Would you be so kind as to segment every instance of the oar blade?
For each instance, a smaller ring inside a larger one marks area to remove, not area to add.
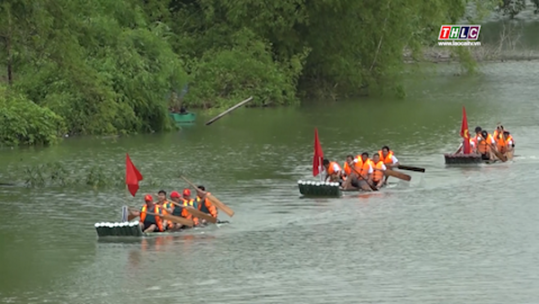
[[[209,198],[210,202],[219,209],[226,213],[227,215],[231,217],[234,215],[234,211],[212,195],[206,194],[208,193],[200,189],[194,184],[186,178],[183,176],[181,176],[182,179],[192,187],[196,189],[202,196],[205,195]]]
[[[189,206],[190,207],[185,207],[188,212],[195,217],[205,220],[208,222],[215,223],[213,224],[217,223],[217,219],[205,213],[194,208]]]
[[[228,215],[228,216],[233,217],[234,213],[235,214],[233,210],[227,206],[215,197],[212,195],[207,195],[207,196],[213,205],[220,209]]]
[[[409,181],[411,180],[411,176],[406,174],[388,169],[386,169],[385,171],[384,169],[384,174],[390,176],[401,179],[402,180]]]
[[[165,214],[160,214],[165,220],[170,221],[187,226],[192,227],[194,226],[194,222],[192,220],[181,217]]]

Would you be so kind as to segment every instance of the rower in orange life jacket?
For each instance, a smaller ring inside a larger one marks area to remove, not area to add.
[[[194,217],[183,207],[186,206],[185,201],[180,195],[177,191],[172,191],[170,195],[171,201],[176,204],[171,203],[171,208],[167,210],[171,215],[193,220],[195,226],[199,225],[198,224],[198,219]],[[168,229],[171,230],[177,230],[187,228],[189,227],[185,226],[178,223],[169,222]],[[190,189],[185,189],[183,194],[186,194],[185,190],[189,190]],[[188,203],[187,205],[193,206]],[[190,190],[188,194],[190,195]]]
[[[199,192],[197,193],[196,202],[198,206],[198,210],[207,214],[209,214],[213,217],[217,219],[218,215],[218,212],[216,208],[207,197],[207,196],[212,194],[208,192],[202,196],[201,195],[199,191]],[[198,188],[205,192],[206,190],[204,186],[200,185],[196,187]],[[203,224],[207,224],[205,220],[201,220],[202,225]]]
[[[383,146],[381,150],[378,153],[380,157],[380,159],[384,164],[387,168],[391,169],[394,168],[398,168],[399,164],[399,163],[398,159],[394,156],[393,150],[392,152],[388,146]],[[387,179],[388,181],[389,176],[385,176],[384,183],[385,184],[387,184]]]
[[[346,160],[343,165],[343,171],[341,176],[343,180],[347,180],[345,179],[352,174],[352,166],[354,166],[354,159],[353,155],[347,155]]]
[[[161,210],[164,214],[168,214],[168,210],[170,209],[172,204],[166,199],[166,191],[162,190],[161,189],[158,193],[158,200],[156,203],[156,205],[160,207]],[[163,221],[164,227],[168,227],[168,221],[164,220]]]
[[[182,205],[185,206],[189,206],[198,209],[198,206],[195,200],[196,199],[191,198],[191,191],[187,188],[183,190],[182,197]],[[199,223],[199,219],[193,216],[184,208],[183,212],[182,213],[182,217],[193,220],[196,227]]]
[[[479,126],[478,125],[475,129],[475,136],[471,138],[471,145],[472,153],[479,154],[478,149],[478,144],[481,137],[482,128]]]
[[[329,180],[328,179],[332,182],[337,182],[341,183],[342,168],[340,166],[337,162],[331,162],[327,159],[323,159],[323,165],[325,169],[326,173],[325,181]]]
[[[502,126],[499,122],[497,126],[496,127],[496,128],[492,134],[492,135],[495,140],[497,140],[499,136],[503,136],[503,132],[505,131],[503,125]]]
[[[496,143],[493,137],[485,130],[483,130],[482,132],[481,130],[481,135],[477,140],[477,150],[483,160],[490,160],[494,159],[494,153],[491,152],[492,148],[496,149],[495,148]]]
[[[498,134],[498,138],[495,138],[497,150],[507,156],[507,154],[512,153],[514,149],[515,145],[514,141],[509,131],[504,130],[499,136]],[[511,156],[508,158],[512,158],[512,154]]]
[[[170,209],[172,207],[172,203],[168,201],[166,197],[167,193],[164,190],[160,190],[158,193],[158,201],[156,204],[162,208],[166,209]]]
[[[373,191],[368,184],[372,184],[372,172],[373,174],[372,162],[369,158],[369,154],[366,152],[362,153],[360,158],[356,159],[353,166],[351,178],[348,178],[346,182],[343,186],[344,189],[349,189],[360,188],[366,191]]]
[[[158,214],[162,214],[161,209],[153,201],[153,197],[150,195],[145,195],[144,199],[146,204],[141,208],[140,213],[140,217],[139,224],[144,232],[163,232],[165,228],[162,219],[158,216],[153,214]],[[152,214],[148,214],[149,213],[154,213]]]
[[[379,153],[374,153],[372,161],[373,170],[372,181],[373,181],[373,185],[378,189],[380,189],[384,184],[384,171],[386,170],[386,166],[382,160],[381,161]]]

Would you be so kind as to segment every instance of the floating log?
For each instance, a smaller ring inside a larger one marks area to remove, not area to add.
[[[253,99],[253,97],[249,97],[249,98],[239,103],[225,111],[213,118],[208,121],[205,125],[209,125],[221,118],[227,114],[240,107]]]

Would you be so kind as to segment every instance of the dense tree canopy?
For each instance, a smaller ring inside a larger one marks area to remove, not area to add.
[[[322,94],[335,91],[345,95],[376,91],[384,84],[384,88],[396,88],[394,77],[402,69],[404,48],[418,53],[421,47],[434,43],[440,24],[455,22],[464,16],[469,0],[364,0],[79,0],[3,0],[0,5],[0,80],[0,143],[50,143],[60,133],[83,134],[129,133],[170,130],[173,126],[167,116],[171,93],[189,83],[189,92],[182,102],[191,107],[222,106],[252,95],[257,105],[283,105],[295,103],[302,94]],[[506,1],[499,8],[510,14],[516,0]],[[50,117],[44,125],[42,117]]]

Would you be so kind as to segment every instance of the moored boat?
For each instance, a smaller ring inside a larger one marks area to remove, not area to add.
[[[169,114],[175,123],[180,124],[187,124],[194,123],[196,119],[196,114],[191,112],[181,113],[170,112]]]

